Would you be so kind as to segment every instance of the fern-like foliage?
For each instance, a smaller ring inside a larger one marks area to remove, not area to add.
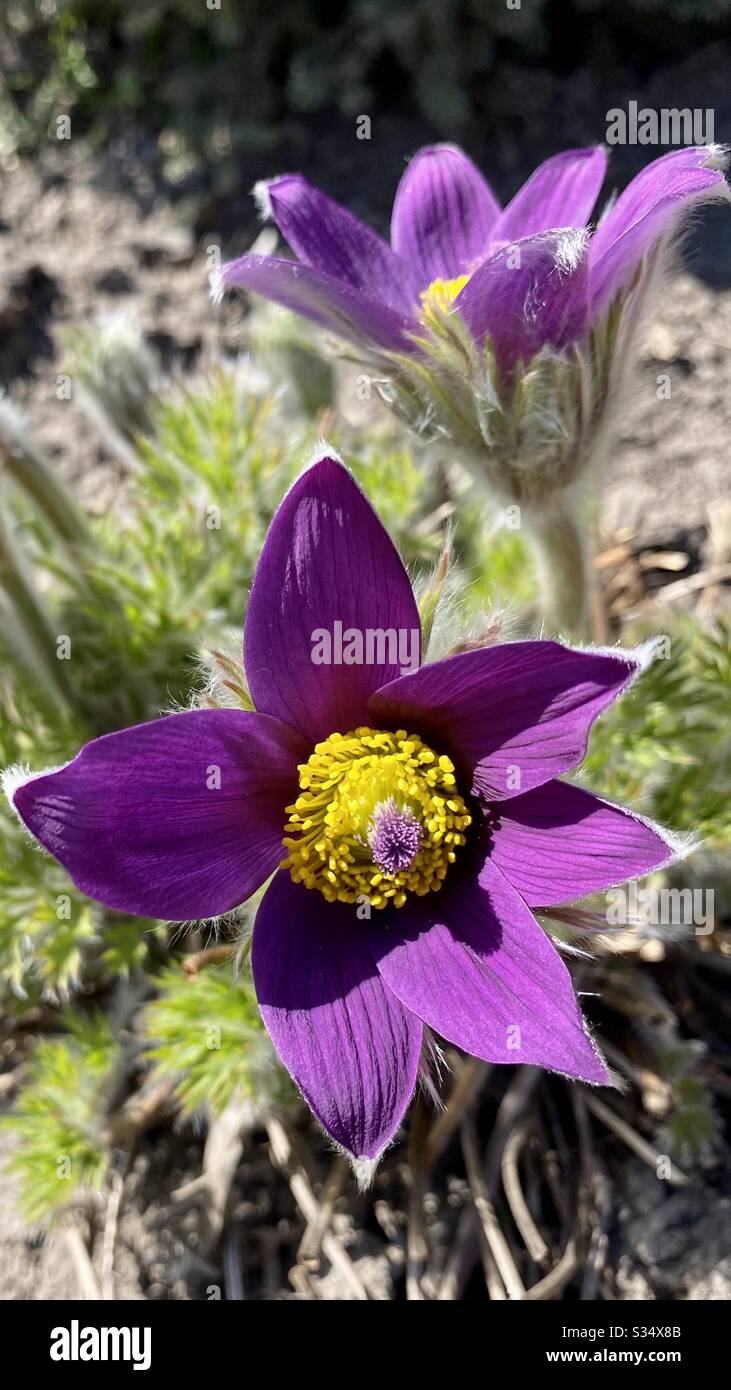
[[[721,854],[731,846],[731,622],[721,618],[710,628],[701,627],[689,618],[678,618],[669,630],[669,642],[635,688],[600,720],[593,734],[583,772],[598,792],[642,810],[676,830],[697,833],[708,852]]]
[[[211,966],[188,978],[178,968],[165,971],[158,981],[159,997],[144,1010],[143,1029],[147,1042],[146,1049],[159,1077],[174,1078],[177,1098],[183,1111],[189,1113],[204,1109],[219,1113],[236,1093],[264,1105],[291,1099],[291,1086],[278,1063],[262,1023],[249,975],[234,976],[230,967]]]
[[[0,1121],[15,1137],[15,1151],[7,1167],[19,1175],[21,1200],[25,1216],[31,1222],[47,1222],[70,1202],[101,1191],[110,1160],[103,1132],[107,1107],[121,1055],[109,1024],[101,1013],[86,1016],[66,1011],[62,1020],[69,1032],[66,1037],[47,1039],[37,1042],[27,1078],[14,1111]]]

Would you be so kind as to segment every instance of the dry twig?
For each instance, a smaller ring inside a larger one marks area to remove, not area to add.
[[[510,1299],[521,1299],[525,1291],[524,1286],[509,1246],[496,1215],[481,1163],[473,1116],[466,1116],[461,1127],[462,1144],[466,1169],[476,1211],[480,1221],[485,1240]]]
[[[65,1240],[77,1278],[79,1286],[80,1296],[83,1300],[94,1301],[100,1301],[101,1295],[98,1281],[88,1249],[78,1226],[67,1226],[65,1233]]]
[[[424,1153],[424,1164],[427,1172],[431,1171],[438,1161],[453,1136],[459,1128],[465,1113],[475,1100],[482,1088],[490,1070],[488,1064],[474,1057],[466,1057],[463,1062],[446,1102],[445,1109],[439,1113],[427,1135]]]
[[[265,1122],[273,1161],[286,1177],[295,1201],[306,1221],[312,1223],[317,1220],[320,1206],[309,1178],[302,1165],[297,1162],[290,1137],[281,1119],[272,1116]],[[368,1301],[369,1294],[343,1244],[332,1231],[327,1231],[323,1237],[322,1245],[323,1251],[329,1261],[339,1271],[356,1301]]]
[[[106,1208],[101,1257],[101,1298],[106,1301],[114,1300],[114,1286],[113,1263],[119,1212],[124,1186],[123,1178],[117,1173],[113,1173]]]
[[[527,1136],[527,1126],[523,1122],[514,1129],[507,1142],[503,1155],[501,1168],[503,1186],[513,1218],[531,1258],[538,1266],[545,1266],[550,1260],[550,1252],[530,1213],[521,1185],[518,1164],[521,1152]]]
[[[662,1155],[630,1125],[608,1106],[596,1098],[586,1095],[586,1104],[593,1114],[624,1142],[627,1146],[657,1172],[661,1162],[667,1164],[667,1181],[675,1186],[687,1185],[689,1181],[688,1176],[672,1163],[667,1155]]]
[[[424,1222],[424,1199],[426,1183],[426,1171],[425,1156],[428,1120],[426,1109],[418,1100],[413,1109],[409,1128],[408,1165],[407,1265],[406,1278],[408,1301],[422,1301],[426,1296],[423,1284],[423,1277],[429,1254]]]
[[[349,1163],[342,1157],[337,1157],[332,1164],[324,1184],[318,1211],[314,1219],[307,1224],[298,1249],[298,1259],[304,1265],[317,1264],[325,1235],[330,1227],[336,1203],[342,1191],[349,1172]]]

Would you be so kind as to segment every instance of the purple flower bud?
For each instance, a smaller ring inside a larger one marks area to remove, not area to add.
[[[296,260],[249,254],[223,267],[216,277],[216,292],[236,285],[276,301],[358,347],[361,358],[371,361],[382,397],[408,425],[427,438],[450,439],[478,477],[507,498],[533,506],[572,484],[593,455],[608,407],[630,376],[633,352],[660,254],[694,207],[710,199],[728,198],[725,151],[714,145],[676,149],[647,165],[592,228],[590,222],[606,174],[606,152],[601,148],[571,149],[544,161],[502,211],[484,176],[459,148],[447,144],[423,148],[411,160],[395,192],[390,243],[299,175],[284,175],[258,186],[258,199],[296,255]]]

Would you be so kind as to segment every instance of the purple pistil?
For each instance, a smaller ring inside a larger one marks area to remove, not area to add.
[[[419,851],[422,835],[421,823],[408,811],[398,809],[392,800],[377,808],[369,827],[369,842],[373,860],[384,873],[393,875],[410,867]]]

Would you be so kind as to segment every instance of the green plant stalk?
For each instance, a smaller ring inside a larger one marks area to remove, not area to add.
[[[540,511],[532,510],[525,514],[526,527],[535,556],[540,586],[542,612],[551,633],[584,638],[588,636],[590,579],[588,533],[581,523],[572,504],[564,493],[555,495]]]
[[[8,474],[26,494],[36,510],[48,523],[59,538],[71,548],[91,549],[94,544],[92,534],[85,518],[66,487],[55,471],[36,447],[24,439],[16,437],[11,440],[5,439],[0,442],[5,469]]]
[[[54,695],[62,698],[69,706],[74,706],[73,693],[55,654],[58,635],[54,630],[43,601],[35,587],[20,553],[4,523],[0,517],[0,585],[10,602],[13,615],[17,621],[17,632],[13,632],[12,625],[8,625],[8,637],[20,651],[25,647],[36,669],[45,676]]]

